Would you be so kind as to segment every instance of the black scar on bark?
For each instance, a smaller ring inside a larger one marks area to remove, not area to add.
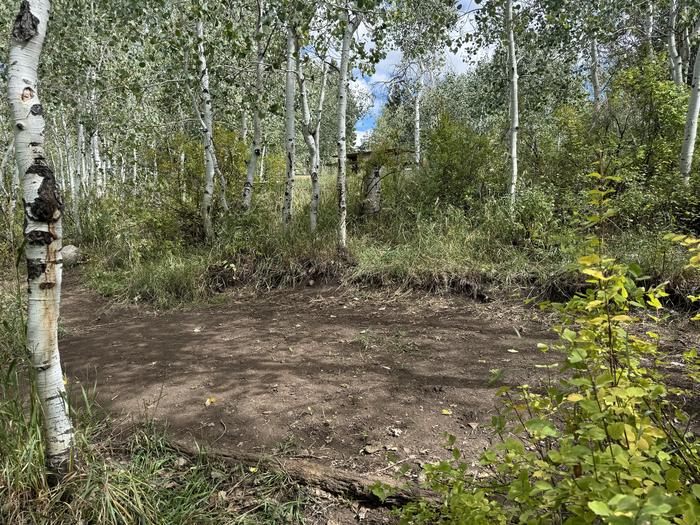
[[[50,167],[42,164],[35,163],[27,169],[27,174],[35,174],[41,176],[43,180],[39,188],[37,197],[32,203],[28,205],[30,214],[36,221],[50,223],[55,222],[59,219],[63,209],[63,204],[60,198],[54,174]]]
[[[27,243],[30,245],[39,246],[43,245],[44,246],[50,245],[54,240],[54,236],[51,232],[39,231],[33,231],[26,234]]]
[[[43,108],[41,104],[35,104],[31,107],[30,112],[32,115],[37,116],[43,115]]]
[[[13,37],[20,42],[26,42],[38,34],[38,28],[40,21],[37,17],[32,14],[28,0],[23,0],[20,5],[19,13],[16,17],[13,25],[12,34]]]
[[[46,271],[47,267],[45,263],[38,259],[27,259],[27,263],[28,277],[29,280],[35,279],[41,277]]]

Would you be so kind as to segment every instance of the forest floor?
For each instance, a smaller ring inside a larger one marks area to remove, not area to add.
[[[423,463],[450,457],[445,447],[445,432],[457,437],[456,445],[471,462],[489,443],[489,421],[495,412],[496,390],[505,385],[534,384],[548,375],[547,365],[557,361],[557,355],[541,353],[536,343],[551,343],[555,338],[537,309],[502,301],[483,303],[457,295],[439,296],[416,293],[317,286],[258,292],[243,289],[228,293],[218,305],[161,313],[152,312],[146,307],[113,304],[82,286],[76,273],[67,272],[62,299],[63,335],[61,349],[69,381],[96,388],[98,404],[117,420],[128,421],[150,418],[167,424],[169,435],[182,443],[198,443],[214,451],[269,454],[276,457],[295,458],[366,476],[389,476],[406,464],[417,476]],[[503,371],[494,382],[493,369]],[[334,523],[352,522],[347,516]],[[375,522],[387,522],[386,514]],[[371,515],[363,523],[373,523]]]

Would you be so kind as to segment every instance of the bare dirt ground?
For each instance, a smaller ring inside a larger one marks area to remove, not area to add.
[[[540,353],[536,343],[552,341],[552,333],[534,319],[535,313],[517,304],[481,303],[463,297],[317,287],[278,290],[260,294],[239,291],[228,295],[222,305],[157,314],[143,307],[113,305],[80,285],[77,276],[68,274],[64,286],[62,316],[65,332],[61,346],[67,377],[89,388],[96,386],[99,404],[115,417],[135,418],[150,417],[166,422],[174,438],[191,443],[197,442],[223,452],[247,451],[297,457],[368,476],[394,474],[390,460],[418,469],[420,464],[447,457],[444,433],[457,435],[457,444],[468,458],[476,459],[489,440],[488,424],[495,407],[495,392],[500,386],[530,383],[545,372],[535,365],[555,362],[557,357]],[[492,369],[504,370],[499,382],[491,383]]]

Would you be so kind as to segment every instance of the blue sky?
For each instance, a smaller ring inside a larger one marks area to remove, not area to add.
[[[387,101],[387,91],[385,83],[390,79],[395,66],[401,61],[401,51],[393,50],[383,60],[378,63],[373,74],[369,75],[360,74],[359,70],[354,71],[355,78],[351,85],[352,90],[372,94],[372,108],[356,124],[355,128],[357,133],[358,144],[375,128],[377,119],[380,115]],[[450,72],[461,73],[466,71],[469,67],[460,54],[454,54],[445,49],[445,65],[442,72]]]
[[[372,75],[361,74],[358,69],[354,71],[355,80],[351,83],[351,87],[355,92],[359,91],[372,94],[372,107],[362,119],[358,121],[355,128],[357,133],[358,146],[375,127],[377,119],[381,113],[387,101],[387,91],[384,83],[390,79],[395,66],[401,61],[402,54],[398,49],[389,52],[385,58],[378,63]],[[450,72],[461,73],[466,71],[469,67],[461,53],[455,54],[446,48],[444,52],[444,59],[445,65],[442,72]],[[455,33],[468,31],[469,17],[464,17],[461,22],[461,26]],[[462,4],[462,12],[471,11],[473,2],[469,0],[465,0]],[[362,29],[357,37],[362,38]]]

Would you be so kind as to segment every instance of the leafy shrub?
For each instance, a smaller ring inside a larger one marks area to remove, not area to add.
[[[559,382],[539,389],[524,385],[515,391],[502,388],[503,411],[492,420],[500,441],[481,456],[480,467],[490,474],[487,478],[473,476],[457,450],[452,451],[454,459],[426,467],[427,486],[439,495],[440,502],[420,501],[407,505],[401,512],[402,524],[466,523],[583,524],[587,523],[634,524],[692,524],[700,520],[700,443],[688,429],[688,416],[673,406],[671,394],[678,394],[678,389],[666,386],[653,365],[658,361],[658,334],[648,330],[645,335],[631,328],[643,320],[657,321],[665,293],[662,286],[643,288],[635,282],[640,276],[636,270],[604,255],[604,246],[597,236],[587,242],[587,251],[578,261],[577,268],[587,280],[589,288],[556,308],[561,313],[560,343],[552,349],[564,354]],[[606,191],[591,192],[592,203],[603,208],[608,201]],[[600,225],[608,215],[604,212],[590,218],[592,223]],[[685,355],[690,360],[698,359],[693,351]],[[694,250],[700,243],[687,242]]]

